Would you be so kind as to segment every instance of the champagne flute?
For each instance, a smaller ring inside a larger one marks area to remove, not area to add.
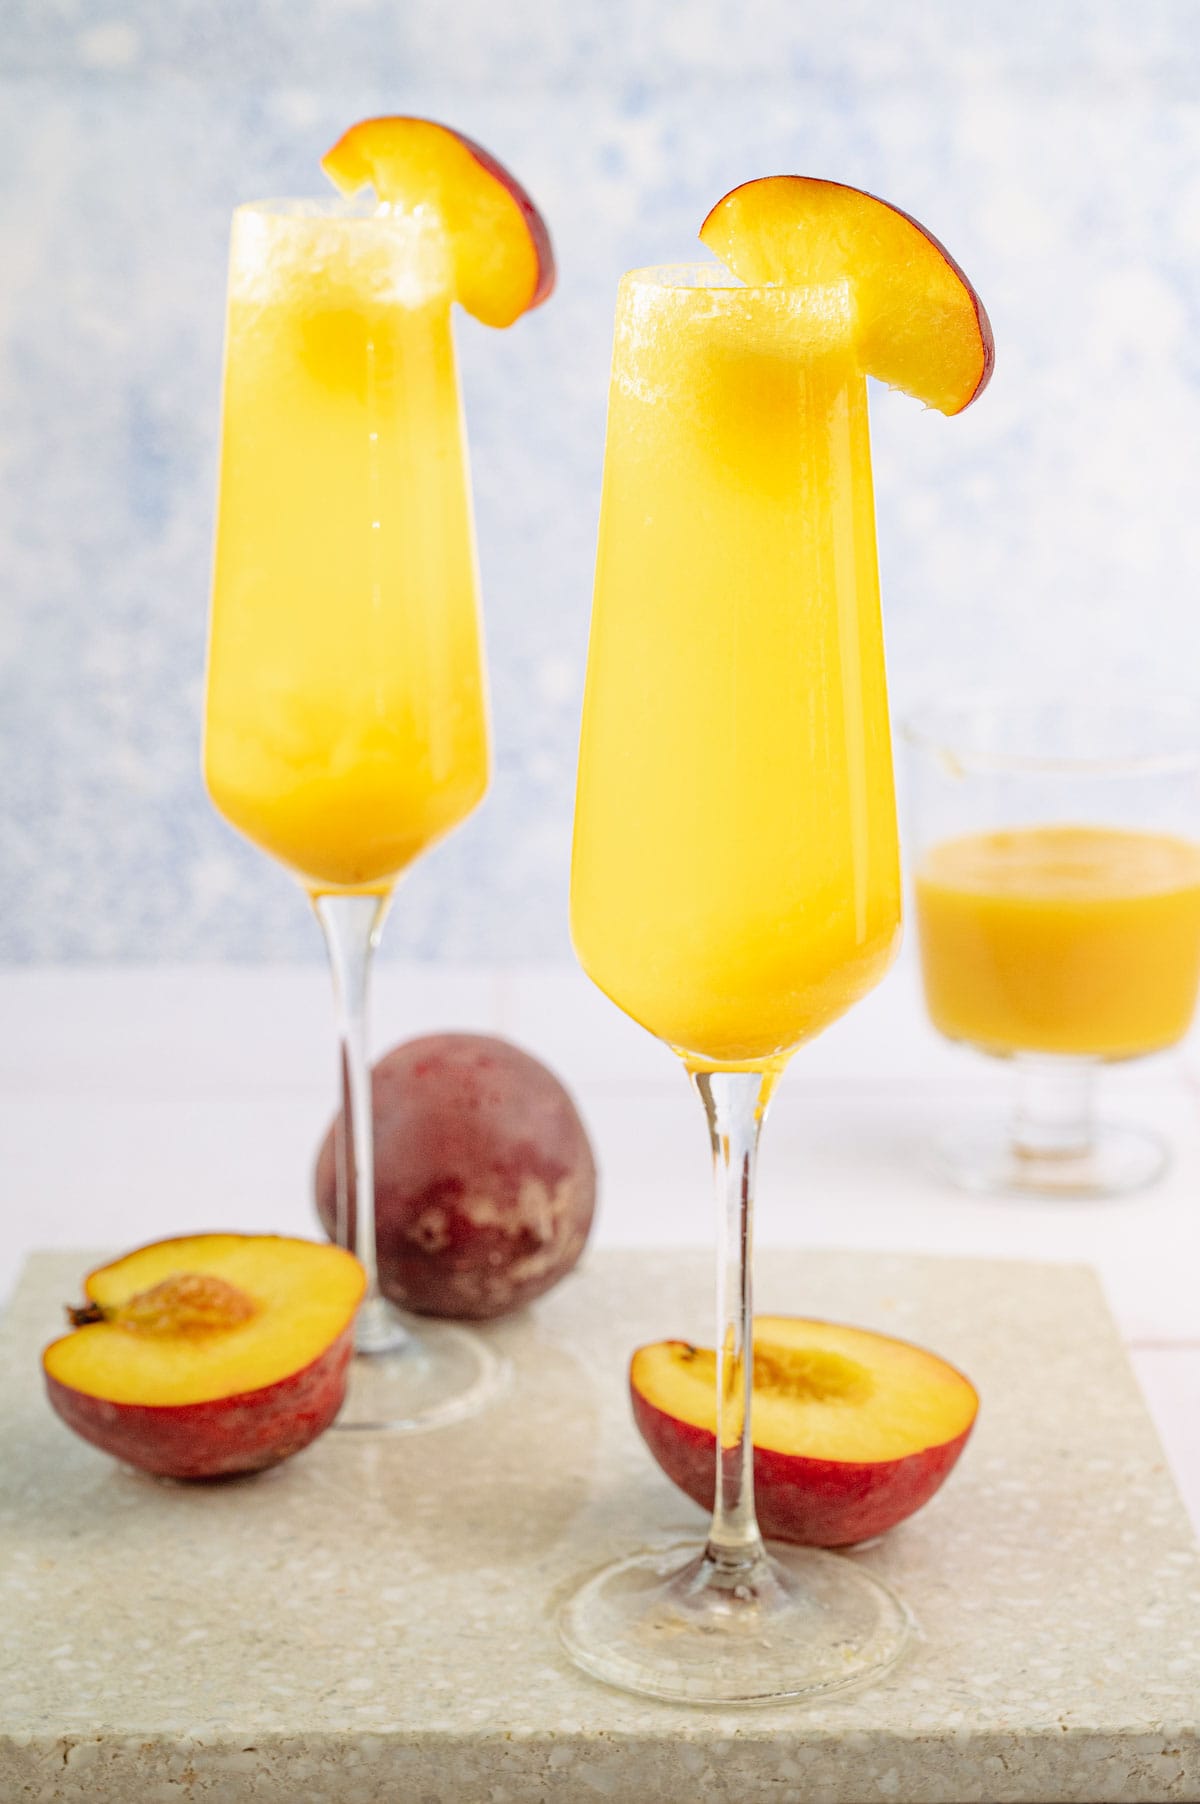
[[[742,287],[715,265],[636,270],[622,280],[618,301],[594,604],[581,745],[572,882],[572,935],[583,967],[604,992],[678,1053],[707,1116],[719,1218],[715,1509],[706,1543],[639,1552],[597,1573],[567,1602],[559,1624],[567,1650],[586,1671],[629,1690],[686,1702],[767,1702],[832,1692],[886,1673],[907,1643],[908,1612],[876,1577],[842,1555],[762,1544],[754,1507],[751,1240],[756,1147],[769,1102],[789,1056],[877,983],[893,958],[900,925],[900,880],[876,561],[867,407],[850,284]]]
[[[413,861],[470,813],[487,789],[489,753],[471,506],[450,312],[453,276],[445,235],[429,211],[392,209],[364,200],[272,200],[236,209],[231,240],[220,478],[207,681],[204,770],[210,797],[226,820],[300,878],[324,932],[333,974],[345,1102],[339,1162],[339,1243],[354,1249],[368,1272],[348,1399],[338,1425],[401,1431],[438,1426],[484,1406],[504,1369],[479,1336],[443,1324],[423,1326],[419,1339],[380,1292],[376,1262],[371,1091],[367,1049],[367,1005],[371,961],[398,879]]]

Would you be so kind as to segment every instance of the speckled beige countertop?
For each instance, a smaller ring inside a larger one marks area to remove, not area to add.
[[[965,1367],[984,1396],[979,1427],[959,1469],[927,1510],[857,1558],[887,1576],[916,1612],[924,1637],[886,1684],[825,1706],[715,1713],[640,1702],[578,1676],[558,1651],[552,1620],[557,1599],[582,1572],[632,1547],[699,1531],[703,1518],[660,1475],[632,1429],[625,1394],[625,1356],[638,1341],[679,1333],[710,1340],[710,1261],[704,1254],[601,1253],[525,1317],[491,1330],[515,1366],[515,1382],[488,1415],[453,1429],[392,1442],[332,1434],[274,1473],[209,1489],[161,1484],[124,1469],[72,1437],[44,1404],[36,1358],[89,1262],[88,1255],[36,1255],[7,1315],[2,1352],[0,1803],[93,1804],[576,1804],[858,1802],[1200,1799],[1200,1570],[1196,1548],[1093,1276],[1079,1268],[865,1255],[760,1252],[762,1308],[834,1316],[920,1340]]]

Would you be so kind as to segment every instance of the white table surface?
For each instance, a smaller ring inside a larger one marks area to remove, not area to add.
[[[312,1233],[311,1163],[334,1106],[335,1062],[327,975],[315,966],[0,969],[0,1130],[6,1230],[0,1242],[0,1297],[31,1248],[134,1244],[171,1233],[222,1227]],[[1156,1126],[1175,1146],[1171,1171],[1152,1191],[1099,1204],[980,1199],[957,1194],[932,1169],[927,1150],[937,1124],[1005,1103],[1005,1069],[942,1043],[924,1021],[912,966],[903,961],[878,992],[793,1061],[764,1133],[757,1220],[758,1260],[769,1261],[771,1246],[822,1246],[1077,1261],[1097,1267],[1193,1520],[1200,1527],[1200,1047],[1196,1035],[1179,1053],[1104,1073],[1103,1113]],[[376,974],[373,1037],[377,1053],[412,1035],[442,1028],[502,1033],[546,1060],[575,1093],[596,1145],[602,1184],[596,1242],[611,1246],[710,1245],[713,1231],[706,1138],[699,1109],[671,1055],[621,1015],[573,967],[415,967],[381,960]]]

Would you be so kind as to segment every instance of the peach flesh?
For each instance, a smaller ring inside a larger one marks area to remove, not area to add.
[[[427,204],[438,208],[454,251],[459,301],[489,326],[505,327],[546,300],[553,290],[557,273],[547,224],[523,186],[494,156],[468,136],[435,121],[409,116],[367,118],[348,129],[321,161],[326,174],[343,193],[353,193],[370,183],[382,201],[400,205]]]
[[[281,1461],[310,1443],[335,1417],[342,1403],[353,1346],[353,1318],[366,1279],[356,1261],[340,1250],[285,1237],[212,1235],[186,1237],[145,1247],[88,1276],[88,1303],[67,1313],[76,1330],[48,1346],[43,1361],[48,1398],[58,1414],[82,1438],[131,1465],[160,1476],[184,1479],[214,1478],[254,1471]]]
[[[851,1545],[888,1531],[934,1496],[957,1461],[972,1429],[979,1401],[966,1379],[935,1356],[884,1336],[784,1318],[764,1318],[756,1325],[754,1474],[759,1525],[765,1537],[827,1547]],[[630,1374],[633,1414],[640,1433],[667,1476],[701,1507],[712,1510],[715,1485],[715,1353],[680,1342],[666,1342],[635,1353]],[[888,1358],[901,1364],[902,1385],[888,1383]],[[805,1331],[818,1334],[828,1344],[805,1347]],[[780,1346],[779,1333],[786,1332],[794,1344]]]
[[[710,211],[700,228],[700,240],[746,283],[806,283],[849,279],[858,311],[860,351],[867,372],[950,415],[964,411],[987,386],[995,363],[994,337],[985,307],[963,270],[941,241],[909,213],[878,197],[845,184],[809,177],[782,175],[751,180],[728,192]]]

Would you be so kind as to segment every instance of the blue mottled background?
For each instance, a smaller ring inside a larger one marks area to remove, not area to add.
[[[484,961],[566,956],[565,898],[576,729],[583,671],[614,281],[627,265],[685,257],[708,204],[742,178],[787,169],[830,175],[896,198],[951,245],[988,300],[1000,353],[992,391],[965,419],[948,422],[892,395],[876,395],[877,488],[893,688],[898,711],[930,689],[1041,672],[1062,685],[1165,682],[1200,688],[1200,105],[1200,32],[1193,0],[935,0],[736,0],[509,0],[392,0],[8,0],[0,9],[0,833],[0,958],[15,962],[319,958],[318,934],[293,883],[224,828],[206,803],[197,770],[228,212],[239,198],[320,190],[317,157],[351,120],[376,110],[422,111],[463,126],[515,167],[549,215],[561,262],[561,288],[550,305],[502,336],[460,321],[494,697],[498,774],[485,808],[411,876],[388,928],[391,953]]]

